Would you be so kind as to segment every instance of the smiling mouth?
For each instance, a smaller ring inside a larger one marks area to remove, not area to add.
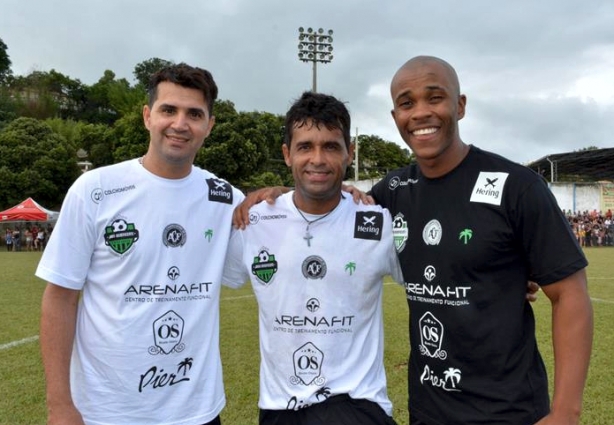
[[[322,179],[328,177],[329,173],[328,172],[310,171],[306,171],[307,176],[317,180],[318,179]]]
[[[165,134],[166,138],[173,142],[182,143],[186,143],[189,139],[184,136],[182,136],[174,134]]]
[[[427,135],[433,134],[433,133],[437,132],[438,129],[434,127],[430,127],[432,128],[425,128],[412,131],[411,133],[416,136]]]

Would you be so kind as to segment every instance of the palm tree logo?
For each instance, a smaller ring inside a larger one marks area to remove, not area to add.
[[[348,271],[350,275],[352,275],[356,268],[356,263],[352,262],[350,262],[345,265],[345,271]]]
[[[210,242],[213,235],[213,230],[211,229],[207,229],[209,230],[205,231],[204,235],[208,242]]]
[[[448,379],[450,381],[453,388],[456,388],[456,383],[457,385],[460,381],[461,377],[461,372],[459,369],[453,368],[448,368],[444,373],[444,379],[447,383]]]
[[[466,245],[471,238],[473,233],[471,229],[465,229],[459,233],[459,240],[462,239],[463,239],[464,244]]]
[[[331,393],[331,389],[328,387],[323,387],[319,389],[318,390],[315,394],[317,400],[319,401],[321,396],[322,397],[325,399],[325,400],[329,398]]]
[[[178,375],[183,369],[183,376],[185,376],[188,370],[189,371],[190,370],[192,366],[193,358],[189,357],[191,358],[185,358],[182,362],[178,363],[178,367],[177,371]]]

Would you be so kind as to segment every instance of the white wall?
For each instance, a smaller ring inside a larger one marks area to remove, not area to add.
[[[547,183],[558,202],[561,209],[577,212],[597,210],[598,211],[602,210],[601,187],[601,183]],[[354,186],[365,192],[369,191],[380,179],[373,179],[369,180],[362,180],[358,181],[350,180],[344,182],[344,184]]]
[[[574,212],[579,212],[597,210],[601,210],[601,185],[597,183],[592,184],[574,183],[549,183],[549,187],[556,198],[559,205],[562,209]]]
[[[367,180],[361,180],[357,181],[351,180],[344,181],[343,184],[353,186],[364,192],[368,192],[375,184],[381,180],[382,179],[371,179]]]

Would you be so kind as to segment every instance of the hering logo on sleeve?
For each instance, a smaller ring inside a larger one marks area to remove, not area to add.
[[[210,201],[215,202],[219,202],[229,204],[233,204],[233,194],[231,185],[227,182],[223,180],[211,178],[212,179],[205,179],[208,186],[208,197]]]
[[[503,190],[505,182],[509,175],[509,173],[497,172],[480,172],[472,191],[470,202],[488,203],[489,204],[500,206],[503,195]]]
[[[381,212],[367,211],[356,211],[355,222],[354,239],[381,240],[381,237],[383,225],[383,215]]]

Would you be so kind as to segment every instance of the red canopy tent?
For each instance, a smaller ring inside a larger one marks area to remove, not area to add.
[[[0,213],[0,222],[19,221],[37,221],[41,222],[58,220],[57,219],[59,212],[49,210],[43,207],[31,198],[28,198],[19,204]]]

